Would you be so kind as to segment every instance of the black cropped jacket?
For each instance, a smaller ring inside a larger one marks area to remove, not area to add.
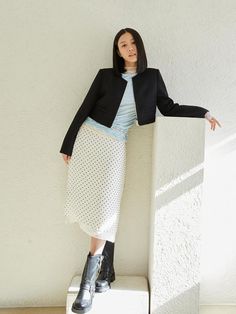
[[[72,154],[74,143],[78,132],[82,124],[88,116],[100,123],[108,127],[111,127],[114,120],[127,84],[127,82],[121,75],[117,76],[112,68],[104,68],[99,70],[90,87],[67,132],[65,136],[61,148],[59,152],[71,156]],[[137,116],[136,123],[140,126],[155,122],[156,113],[156,106],[159,110],[164,116],[191,117],[204,118],[205,114],[208,110],[202,107],[196,106],[180,105],[172,100],[169,96],[164,82],[159,69],[153,68],[146,68],[144,72],[139,73],[132,77],[133,87]]]

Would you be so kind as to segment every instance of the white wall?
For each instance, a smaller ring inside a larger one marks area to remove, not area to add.
[[[208,108],[224,127],[212,132],[208,123],[205,131],[206,141],[202,235],[203,236],[202,261],[201,303],[235,303],[236,279],[235,258],[236,252],[234,243],[235,235],[235,194],[233,189],[235,178],[235,83],[235,25],[236,4],[235,0],[217,1],[182,0],[177,2],[168,0],[152,1],[94,1],[63,0],[39,1],[0,1],[1,57],[0,85],[1,153],[1,204],[0,237],[1,249],[0,270],[0,306],[55,305],[65,305],[66,290],[74,273],[82,268],[81,258],[87,253],[89,238],[76,226],[64,226],[63,207],[67,169],[58,151],[65,133],[98,69],[112,66],[112,43],[115,35],[122,27],[132,27],[139,31],[145,44],[149,67],[156,67],[160,69],[171,97],[181,104],[195,104]],[[124,193],[120,226],[116,247],[116,272],[122,274],[147,274],[148,239],[149,218],[148,214],[151,171],[152,125],[141,127],[134,126],[130,131],[129,137],[127,167],[128,177]],[[137,217],[134,224],[133,216]]]

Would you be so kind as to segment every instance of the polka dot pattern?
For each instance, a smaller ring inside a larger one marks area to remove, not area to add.
[[[120,206],[125,181],[126,153],[126,142],[106,134],[90,125],[83,123],[79,130],[75,141],[71,158],[68,165],[68,171],[65,206],[65,223],[79,223],[81,229],[91,236],[114,242],[119,222]]]

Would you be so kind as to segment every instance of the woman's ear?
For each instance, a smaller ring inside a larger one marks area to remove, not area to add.
[[[117,54],[121,57],[119,50],[117,50]]]

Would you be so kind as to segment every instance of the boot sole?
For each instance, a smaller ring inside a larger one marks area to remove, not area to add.
[[[103,288],[97,287],[95,290],[96,293],[102,293],[108,291],[110,289],[110,285],[109,287]]]
[[[91,310],[92,306],[91,304],[89,307],[82,309],[78,309],[73,307],[73,304],[71,310],[71,311],[75,313],[77,313],[82,314],[87,312]]]
[[[107,291],[111,288],[110,284],[108,284],[109,286],[105,288],[102,288],[98,286],[95,286],[95,292],[98,293],[102,293]],[[111,278],[110,282],[114,282],[115,280],[115,274],[113,274]]]

